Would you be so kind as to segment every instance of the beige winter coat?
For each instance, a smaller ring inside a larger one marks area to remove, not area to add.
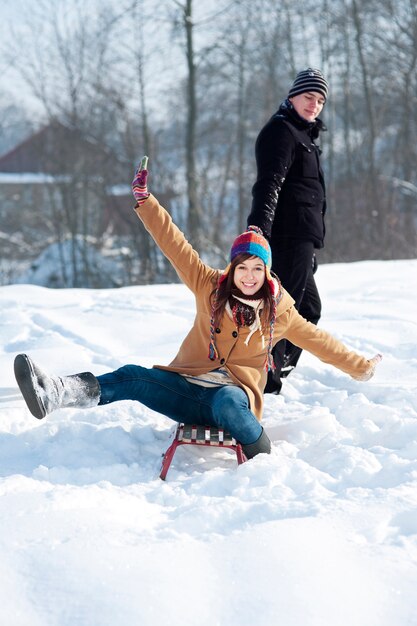
[[[144,204],[135,207],[135,211],[161,250],[171,263],[182,281],[194,293],[196,302],[196,314],[193,326],[181,344],[178,354],[168,366],[157,365],[153,367],[190,375],[201,375],[224,365],[236,384],[242,387],[248,395],[251,409],[260,421],[263,410],[263,393],[267,376],[265,368],[266,347],[259,332],[255,332],[246,346],[245,341],[250,330],[246,327],[237,329],[232,319],[226,313],[215,338],[219,358],[213,362],[208,358],[211,314],[210,295],[215,287],[219,276],[222,272],[206,265],[173,222],[169,214],[158,202],[152,194]],[[332,365],[354,377],[360,376],[370,369],[370,364],[367,359],[350,350],[324,330],[308,322],[300,316],[294,307],[294,301],[289,294],[282,289],[282,297],[279,302],[274,332],[274,344],[284,338],[303,349],[307,350],[323,361]]]

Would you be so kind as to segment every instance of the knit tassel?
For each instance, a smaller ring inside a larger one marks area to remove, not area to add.
[[[267,372],[271,371],[271,372],[275,371],[276,367],[273,358],[272,353],[268,353],[267,359],[265,365],[265,369]]]
[[[210,324],[210,339],[209,346],[208,357],[212,362],[219,358],[219,355],[216,347],[215,340],[214,318],[214,314],[215,306],[217,302],[218,290],[218,286],[213,298],[211,315]]]
[[[276,319],[277,308],[277,304],[282,296],[281,290],[279,290],[279,295],[273,299],[273,309],[270,322],[269,337],[267,352],[267,355],[265,363],[265,367],[266,371],[274,371],[276,368],[273,357],[272,353],[273,341],[274,328]]]
[[[211,340],[209,344],[209,349],[208,358],[212,361],[216,360],[219,356],[215,344],[213,340]]]

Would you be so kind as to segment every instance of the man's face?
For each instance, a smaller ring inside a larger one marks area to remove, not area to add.
[[[318,117],[322,110],[325,103],[325,98],[320,93],[312,91],[314,92],[306,92],[289,98],[298,114],[304,119],[310,122],[314,121]]]

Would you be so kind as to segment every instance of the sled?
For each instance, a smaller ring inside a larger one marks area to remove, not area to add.
[[[176,430],[173,441],[166,451],[163,457],[162,466],[160,474],[160,479],[165,480],[168,471],[178,446],[183,445],[189,445],[212,446],[231,449],[236,453],[238,466],[247,460],[243,452],[242,447],[228,432],[223,429],[210,426],[198,425],[191,425],[179,423]]]

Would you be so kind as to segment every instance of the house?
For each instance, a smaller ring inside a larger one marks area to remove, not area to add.
[[[93,237],[99,245],[106,233],[111,232],[114,237],[128,235],[138,220],[132,210],[132,198],[130,186],[123,178],[129,170],[108,147],[90,137],[84,136],[79,129],[74,129],[54,121],[30,136],[0,157],[0,273],[2,261],[7,262],[8,276],[14,264],[19,272],[24,261],[29,263],[39,256],[43,249],[55,242],[62,242],[69,237]]]
[[[102,211],[106,209],[106,197],[114,197],[118,199],[109,203],[113,207],[116,202],[118,209],[123,210],[124,201],[130,211],[132,206],[130,186],[125,178],[129,165],[121,161],[111,149],[92,138],[84,136],[79,129],[67,127],[59,122],[53,121],[30,136],[0,158],[0,214],[3,219],[5,209],[21,209],[27,206],[48,208],[53,205],[56,210],[60,208],[57,204],[59,197],[56,193],[56,188],[62,190],[68,187],[72,201],[81,199],[90,206],[99,203]],[[100,229],[105,232],[107,226],[105,219]],[[69,210],[69,206],[61,208]]]

